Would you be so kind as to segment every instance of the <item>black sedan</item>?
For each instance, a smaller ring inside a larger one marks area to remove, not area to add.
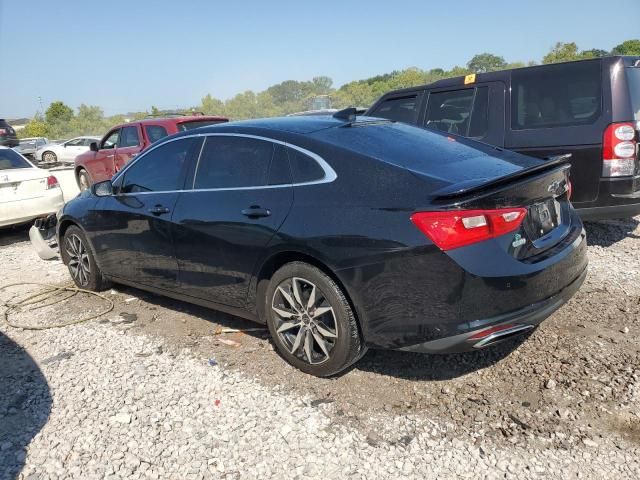
[[[587,261],[584,229],[570,202],[569,166],[556,162],[545,162],[462,138],[385,120],[359,117],[345,110],[332,116],[279,118],[232,123],[197,129],[163,139],[126,166],[110,181],[98,183],[65,206],[58,219],[57,230],[62,257],[78,287],[100,291],[114,281],[227,312],[267,324],[279,353],[291,364],[312,375],[331,376],[357,361],[369,347],[436,353],[474,350],[533,329],[576,292],[585,277]]]

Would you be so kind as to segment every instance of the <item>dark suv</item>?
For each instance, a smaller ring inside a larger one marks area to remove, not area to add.
[[[547,159],[563,156],[572,164],[573,202],[583,219],[626,217],[640,214],[640,165],[638,147],[640,124],[640,57],[615,56],[596,59],[530,67],[446,79],[428,85],[389,92],[375,102],[366,115],[396,120],[471,138],[532,156]]]
[[[3,119],[0,119],[0,146],[15,147],[19,145],[15,130]]]

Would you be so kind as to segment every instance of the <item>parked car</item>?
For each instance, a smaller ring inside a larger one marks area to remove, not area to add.
[[[120,170],[113,179],[98,183],[68,203],[58,217],[57,233],[63,259],[75,283],[83,289],[102,290],[112,281],[217,309],[267,324],[279,352],[288,362],[306,372],[323,377],[337,373],[359,359],[368,347],[433,352],[474,350],[531,330],[573,295],[585,277],[587,262],[585,232],[569,200],[568,164],[547,162],[400,123],[358,117],[354,111],[329,117],[304,116],[237,122],[184,132],[158,142]]]
[[[49,143],[48,139],[44,137],[31,137],[29,138],[23,138],[19,140],[19,145],[13,148],[14,150],[23,155],[28,157],[32,157],[36,152],[37,148],[41,148]]]
[[[396,120],[471,138],[543,159],[566,156],[572,166],[573,204],[584,220],[640,215],[640,165],[638,147],[640,124],[640,57],[615,57],[597,59],[521,68],[448,79],[424,86],[389,92],[383,96],[367,111],[367,115]]]
[[[0,146],[0,227],[19,224],[57,212],[63,205],[63,195],[57,179],[46,170],[36,167],[24,157],[10,148]]]
[[[34,156],[35,160],[47,163],[73,163],[77,156],[88,151],[91,143],[100,141],[100,137],[90,136],[81,136],[59,143],[52,143],[42,146],[36,150]]]
[[[75,158],[75,170],[76,180],[80,189],[84,190],[94,183],[109,179],[129,161],[139,153],[153,143],[169,135],[183,131],[219,123],[228,122],[228,118],[219,116],[193,115],[189,116],[174,116],[166,118],[151,118],[127,123],[114,127],[98,142],[92,143],[89,151]]]
[[[0,146],[15,147],[19,145],[19,142],[15,131],[4,119],[0,119]]]

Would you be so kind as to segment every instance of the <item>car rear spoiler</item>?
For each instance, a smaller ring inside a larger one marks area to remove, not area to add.
[[[534,174],[552,170],[563,165],[565,169],[569,169],[568,156],[564,155],[559,155],[535,166],[517,171],[505,176],[500,177],[487,181],[482,181],[485,179],[474,179],[449,185],[433,193],[436,200],[446,200],[471,194],[476,194],[481,191],[487,190],[507,184],[519,179],[530,176]]]

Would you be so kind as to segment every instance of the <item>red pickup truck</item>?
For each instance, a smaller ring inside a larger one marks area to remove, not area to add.
[[[84,190],[95,183],[110,179],[117,172],[130,160],[143,150],[156,141],[166,136],[183,131],[218,123],[228,122],[229,118],[218,116],[193,115],[195,116],[175,116],[164,118],[152,118],[130,122],[112,128],[101,140],[90,145],[90,150],[76,157],[75,162],[75,176],[80,190]]]

